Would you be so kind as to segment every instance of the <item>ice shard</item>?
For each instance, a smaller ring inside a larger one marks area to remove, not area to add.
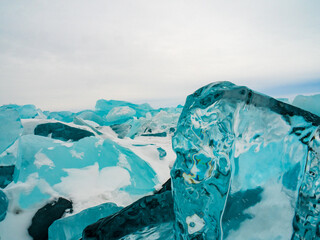
[[[169,179],[162,187],[162,188],[153,195],[143,197],[132,204],[114,214],[101,219],[85,228],[82,235],[83,240],[106,240],[129,239],[136,239],[135,237],[145,239],[141,231],[146,232],[152,231],[152,228],[161,228],[164,224],[165,228],[164,231],[172,233],[172,223],[174,218],[173,205],[173,201],[171,193],[171,182]],[[136,236],[132,238],[129,236]]]
[[[117,110],[122,109],[123,111],[123,107],[127,108],[127,110],[130,109],[130,116],[133,111],[136,112],[132,115],[134,115],[138,118],[142,116],[145,117],[146,113],[152,110],[151,106],[147,104],[135,104],[123,101],[111,100],[107,100],[101,99],[96,102],[96,106],[95,107],[96,111],[99,115],[103,114],[103,115],[107,116],[108,113],[112,113],[113,111],[118,112],[120,111],[115,111],[117,108]]]
[[[314,95],[308,96],[298,95],[293,99],[292,104],[293,105],[306,110],[319,116],[320,116],[320,109],[319,105],[320,99],[320,94],[316,94]]]
[[[65,213],[73,211],[72,202],[68,200],[61,197],[57,198],[59,199],[54,199],[54,200],[48,203],[37,211],[35,215],[33,216],[31,225],[28,229],[29,235],[32,236],[33,240],[41,240],[48,239],[48,229],[53,222],[58,219],[62,217]]]
[[[3,191],[0,190],[0,222],[5,219],[7,211],[8,205],[8,200],[6,196],[3,192]]]
[[[133,195],[145,194],[153,190],[158,181],[155,171],[150,166],[150,165],[130,150],[108,139],[103,139],[95,137],[86,137],[74,142],[65,142],[46,137],[31,135],[25,135],[20,138],[19,153],[19,160],[15,170],[15,184],[11,184],[7,191],[11,192],[12,198],[16,199],[19,208],[23,209],[27,209],[36,204],[47,201],[50,197],[59,196],[65,196],[80,200],[87,201],[92,195],[99,194],[99,191],[113,191],[117,190],[126,192]],[[80,188],[89,194],[83,194],[79,193],[78,188]]]
[[[58,122],[52,122],[48,123],[45,123],[37,125],[34,130],[34,134],[36,135],[48,137],[49,136],[54,139],[58,139],[64,141],[77,141],[85,137],[95,136],[94,135],[93,133],[83,129],[68,126],[68,125]]]
[[[106,116],[106,120],[109,122],[124,122],[133,117],[136,113],[137,112],[133,109],[127,106],[123,106],[119,107],[115,107],[110,110]]]
[[[30,104],[19,106],[21,105],[12,104],[8,104],[10,105],[4,105],[0,107],[2,108],[9,109],[13,109],[17,111],[18,112],[21,119],[26,119],[39,118],[42,114],[41,110],[36,108],[34,105]]]
[[[105,125],[105,119],[97,114],[95,111],[91,110],[84,110],[80,112],[78,112],[76,117],[80,118],[84,120],[88,120],[96,123],[100,125],[101,126]]]
[[[124,209],[113,215],[104,218],[86,228],[83,233],[83,240],[89,240],[116,239],[120,238],[125,240],[136,239],[162,239],[173,240],[174,238],[172,233],[174,222],[174,217],[173,200],[171,192],[171,178],[162,187],[162,188],[153,195],[145,197],[128,206]],[[261,199],[262,188],[257,188],[244,191],[239,191],[233,194],[228,195],[226,206],[222,221],[223,224],[224,236],[226,236],[234,229],[238,229],[240,224],[244,221],[251,218],[250,214],[245,213],[245,210],[257,204]],[[160,206],[162,206],[156,214],[152,213],[153,208]],[[123,223],[123,227],[116,227],[119,223]],[[142,202],[153,202],[153,204],[145,204]]]
[[[209,240],[228,239],[237,240],[244,239],[267,240],[271,239],[314,240],[320,238],[320,196],[319,159],[320,145],[319,130],[320,118],[309,112],[255,92],[245,87],[240,87],[228,82],[220,82],[211,84],[201,88],[187,98],[186,103],[179,120],[177,130],[173,138],[173,148],[178,156],[171,172],[172,177],[175,220],[174,229],[176,239],[204,239]],[[251,206],[239,208],[241,201],[233,201],[231,196],[240,195],[247,192],[248,202],[252,201]],[[223,221],[226,217],[231,221]]]
[[[75,115],[75,113],[68,111],[51,112],[45,111],[44,113],[47,117],[49,119],[53,119],[64,122],[68,123],[72,122]]]
[[[124,123],[118,124],[114,124],[110,126],[118,135],[119,138],[129,137],[134,138],[137,136],[148,136],[161,137],[165,137],[172,134],[175,130],[182,109],[179,105],[177,108],[165,108],[149,111],[151,112],[146,113],[145,117],[136,118],[130,119]]]
[[[159,153],[159,159],[162,160],[167,154],[165,150],[163,148],[159,147],[157,149]]]
[[[9,183],[13,181],[13,178],[15,167],[14,165],[10,165],[8,166],[0,166],[0,188],[5,188]]]
[[[1,154],[12,145],[13,145],[15,141],[19,138],[22,133],[23,130],[19,114],[17,110],[5,107],[1,107],[0,110],[0,154]]]
[[[56,220],[49,228],[48,233],[48,240],[77,240],[81,238],[83,229],[88,225],[92,224],[102,218],[113,214],[118,211],[122,209],[122,207],[119,207],[115,204],[109,202],[96,206],[86,209],[77,214],[60,219]]]
[[[8,106],[2,106],[0,109],[0,188],[5,188],[9,183],[13,181],[13,177],[15,168],[15,165],[17,161],[17,148],[19,140],[18,140],[22,133],[23,129],[21,122],[20,116],[18,111]]]

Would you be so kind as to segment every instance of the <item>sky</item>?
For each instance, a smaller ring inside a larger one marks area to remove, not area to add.
[[[131,101],[137,103],[148,102],[154,107],[175,105],[184,103],[186,96],[203,86],[216,81],[230,81],[276,97],[298,94],[320,93],[320,0],[224,0],[54,0],[0,0],[0,105],[12,103],[19,104],[34,104],[43,110],[69,110],[92,109],[98,99],[111,99]]]

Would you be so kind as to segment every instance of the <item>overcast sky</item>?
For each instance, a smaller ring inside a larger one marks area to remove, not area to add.
[[[149,102],[155,106],[183,103],[186,96],[202,86],[214,81],[228,80],[276,96],[300,93],[320,92],[320,0],[314,0],[224,0],[106,0],[0,0],[0,105],[9,103],[26,104],[32,103],[44,110],[69,110],[93,108],[97,99],[114,99],[138,102]]]

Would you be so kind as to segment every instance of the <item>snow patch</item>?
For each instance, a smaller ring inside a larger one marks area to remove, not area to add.
[[[120,188],[127,186],[131,184],[129,172],[125,169],[118,166],[112,167],[106,167],[100,170],[97,162],[94,165],[79,169],[64,169],[64,171],[68,173],[68,177],[62,177],[60,183],[54,185],[53,189],[67,196],[80,206],[86,205],[88,202],[92,202],[93,199],[101,199],[105,202],[110,201],[115,202],[113,198],[115,194],[117,195]],[[120,200],[120,204],[123,204],[123,199],[122,202]]]
[[[52,160],[49,159],[45,154],[41,152],[43,150],[41,149],[40,151],[35,154],[35,159],[34,164],[38,169],[43,166],[49,166],[49,168],[53,169],[55,166]]]
[[[80,159],[83,159],[84,155],[84,152],[81,152],[79,153],[74,150],[70,150],[70,152],[72,156],[72,157]]]

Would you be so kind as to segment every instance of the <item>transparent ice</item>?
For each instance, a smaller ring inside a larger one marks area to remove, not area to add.
[[[108,216],[122,209],[122,207],[118,207],[115,203],[105,203],[100,205],[86,209],[77,214],[57,220],[50,226],[49,231],[49,240],[77,240],[81,238],[83,229],[87,226],[93,223],[106,216]]]
[[[12,234],[19,231],[19,235],[13,235],[15,239],[30,239],[26,234],[32,217],[37,210],[55,198],[62,197],[72,201],[76,212],[87,209],[75,215],[56,220],[49,230],[49,239],[79,239],[82,230],[87,229],[82,239],[120,239],[160,239],[188,239],[271,240],[291,239],[309,240],[320,239],[319,208],[319,117],[318,96],[296,97],[292,104],[300,108],[285,104],[291,101],[283,99],[279,101],[227,82],[209,84],[188,97],[185,107],[153,109],[147,104],[134,104],[122,101],[98,100],[95,110],[48,112],[43,112],[32,105],[8,105],[0,107],[0,232],[0,238],[11,239]],[[146,196],[128,206],[133,200],[150,193],[159,186],[158,169],[167,171],[165,179],[168,173],[168,158],[174,159],[169,139],[174,134],[173,147],[177,154],[177,159],[171,172],[173,190],[169,180],[161,190],[152,195]],[[119,202],[126,207],[122,210],[111,203],[89,208],[106,201]],[[84,129],[90,134],[82,134]]]
[[[292,104],[293,105],[308,111],[317,115],[320,116],[320,109],[319,105],[320,99],[320,94],[317,94],[308,96],[299,95],[297,96],[293,99]]]
[[[1,154],[12,145],[13,145],[18,138],[19,138],[22,133],[23,128],[21,123],[20,116],[17,110],[11,108],[1,107],[0,110],[0,154]]]
[[[20,185],[14,185],[10,186],[11,192],[19,197],[19,208],[27,208],[37,203],[42,202],[57,194],[74,197],[79,195],[75,191],[79,190],[82,184],[88,185],[85,179],[95,181],[99,179],[104,182],[108,179],[112,179],[106,175],[110,175],[112,170],[118,175],[118,180],[113,182],[115,185],[118,181],[119,189],[127,192],[131,194],[143,194],[152,191],[157,183],[156,175],[153,169],[144,161],[131,151],[108,139],[102,140],[95,137],[87,137],[73,143],[66,143],[46,137],[31,135],[25,135],[20,138],[19,154],[20,158],[17,167],[15,182]],[[93,173],[86,178],[78,176],[81,172],[81,168],[83,174]],[[101,186],[97,183],[93,182],[91,184],[98,184],[93,187]],[[108,190],[108,184],[104,187]],[[72,179],[78,180],[73,183]],[[68,188],[74,186],[73,190]],[[122,175],[124,180],[121,183]],[[25,186],[21,183],[27,183]],[[106,178],[103,181],[102,177]]]
[[[247,239],[264,240],[277,239],[319,239],[320,210],[319,145],[319,130],[320,118],[310,113],[263,95],[256,93],[245,87],[240,87],[228,82],[209,84],[188,97],[179,121],[177,131],[173,139],[173,147],[177,154],[177,158],[171,173],[173,185],[174,210],[176,218],[174,226],[176,239]],[[251,196],[255,198],[249,206],[245,207],[246,202],[229,202],[228,196],[247,192],[248,190],[257,192]],[[230,206],[238,213],[227,222],[223,221],[226,212],[230,212]]]
[[[42,115],[43,114],[41,110],[36,108],[35,106],[31,104],[24,105],[8,104],[10,105],[5,105],[0,108],[11,109],[12,109],[16,110],[19,114],[19,116],[21,119],[25,119],[40,118]]]

